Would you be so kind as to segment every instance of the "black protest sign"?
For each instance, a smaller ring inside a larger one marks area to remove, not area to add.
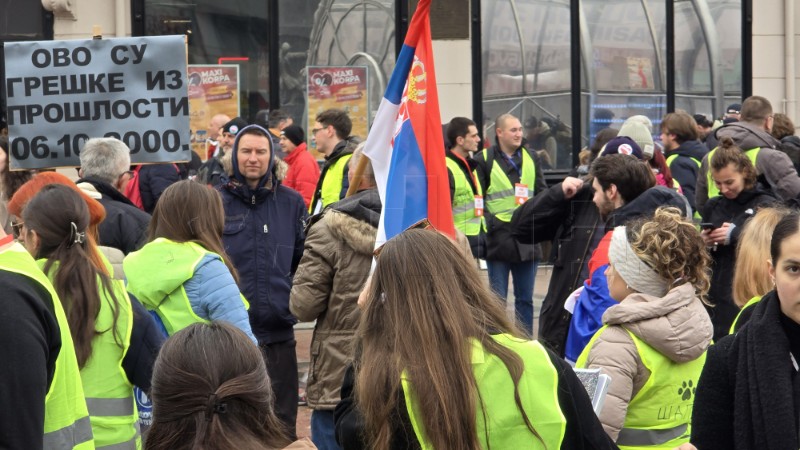
[[[86,140],[95,137],[114,137],[126,143],[131,150],[132,163],[186,161],[190,159],[190,140],[188,99],[185,79],[186,67],[184,36],[149,37],[93,40],[17,42],[5,43],[7,110],[10,144],[10,168],[15,169],[31,169],[79,166],[79,152]]]

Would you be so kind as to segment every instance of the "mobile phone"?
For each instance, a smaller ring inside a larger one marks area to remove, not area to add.
[[[700,227],[705,230],[712,230],[716,228],[712,223],[705,222],[700,224]]]

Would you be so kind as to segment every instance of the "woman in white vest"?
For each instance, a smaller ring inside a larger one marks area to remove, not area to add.
[[[598,368],[611,377],[611,387],[599,417],[607,432],[622,449],[670,449],[689,441],[690,427],[694,395],[712,334],[712,325],[701,300],[709,288],[709,257],[699,231],[674,208],[659,208],[652,218],[640,219],[614,230],[609,249],[610,264],[606,272],[610,296],[621,303],[609,308],[603,315],[604,326],[594,336],[578,359],[577,367]]]
[[[20,236],[26,248],[52,282],[66,312],[79,366],[95,441],[97,448],[112,446],[116,449],[137,449],[141,444],[138,427],[138,416],[133,395],[133,384],[149,387],[148,371],[133,367],[142,362],[153,361],[159,348],[143,344],[144,340],[131,340],[134,328],[155,330],[151,318],[141,311],[139,319],[134,319],[134,308],[121,281],[113,280],[102,260],[92,256],[97,254],[97,248],[87,232],[90,224],[89,209],[86,202],[75,190],[63,185],[51,184],[46,186],[25,205],[22,215],[23,223]],[[135,361],[127,360],[130,352],[145,356]],[[131,351],[132,342],[140,347]]]

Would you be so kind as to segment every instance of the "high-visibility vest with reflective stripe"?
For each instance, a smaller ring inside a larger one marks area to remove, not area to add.
[[[19,244],[15,243],[5,251],[0,252],[0,269],[22,275],[32,279],[48,291],[52,300],[52,310],[58,323],[61,340],[61,347],[56,360],[54,375],[45,398],[44,449],[94,449],[93,436],[76,356],[66,316],[59,298],[50,282],[27,251]]]
[[[544,348],[538,342],[522,340],[506,334],[492,336],[499,344],[513,351],[523,360],[524,370],[517,386],[523,409],[528,419],[542,440],[534,436],[528,428],[513,398],[514,384],[509,371],[501,359],[485,350],[477,340],[472,340],[472,367],[479,393],[476,397],[476,429],[482,448],[503,449],[559,449],[565,435],[566,421],[558,402],[558,373]],[[422,420],[418,415],[418,402],[412,385],[404,372],[401,379],[405,401],[409,417],[422,450],[434,450],[426,438]]]
[[[514,211],[518,206],[515,196],[515,186],[511,182],[498,163],[491,162],[490,183],[485,196],[485,209],[490,212],[498,219],[504,222],[510,222]],[[522,172],[520,176],[520,183],[528,186],[528,198],[533,198],[536,179],[536,170],[534,160],[530,156],[526,149],[521,148],[522,162]],[[484,149],[482,153],[485,161],[489,162],[488,150]]]
[[[476,236],[480,233],[482,217],[476,217],[475,212],[475,196],[470,181],[461,169],[456,161],[449,158],[445,158],[446,164],[453,177],[455,185],[452,209],[455,227],[467,236]],[[480,185],[476,183],[477,187],[477,195],[481,195],[481,190]]]
[[[650,373],[648,380],[635,396],[629,402],[623,427],[618,436],[616,444],[623,450],[648,449],[668,450],[689,442],[694,397],[697,385],[706,357],[706,352],[693,361],[682,363],[673,362],[630,331],[626,330],[633,341],[643,364]],[[607,324],[597,331],[577,360],[576,367],[583,368],[587,367],[588,355],[597,338],[607,329]]]
[[[707,182],[708,188],[707,190],[709,199],[720,195],[720,192],[712,176],[711,165],[712,158],[714,154],[718,147],[712,150],[708,153],[707,160],[708,167],[707,176]],[[760,150],[760,146],[755,148],[746,150],[745,153],[753,165],[753,166],[757,168],[756,163],[757,157]]]
[[[322,174],[321,188],[315,193],[309,205],[309,212],[314,214],[317,202],[321,200],[321,209],[340,200],[344,181],[344,172],[352,156],[352,153],[340,155]]]
[[[133,313],[131,303],[122,281],[111,279],[111,285],[118,303],[118,315],[115,330],[114,325],[114,304],[98,278],[101,297],[100,309],[95,322],[95,328],[100,334],[92,339],[92,354],[80,371],[95,442],[97,448],[120,450],[134,450],[142,448],[138,423],[138,415],[133,395],[133,387],[122,366],[122,362],[129,348],[133,322]],[[58,266],[53,264],[48,275],[52,281]],[[46,260],[38,260],[40,267],[44,267]]]
[[[138,251],[130,253],[123,262],[124,271],[129,281],[128,289],[147,309],[155,312],[161,320],[169,336],[194,323],[211,323],[198,315],[194,311],[183,284],[170,292],[162,298],[152,298],[148,293],[153,291],[153,285],[161,282],[165,278],[158,275],[165,268],[153,265],[143,264],[136,261],[145,251],[149,253],[148,260],[159,260],[171,262],[170,270],[179,271],[184,271],[181,276],[188,280],[192,277],[199,263],[208,255],[218,255],[193,242],[176,242],[163,238],[157,238]],[[249,304],[241,294],[239,295],[246,309],[249,309]],[[146,283],[149,285],[146,292],[142,285]],[[134,283],[129,280],[139,280]]]

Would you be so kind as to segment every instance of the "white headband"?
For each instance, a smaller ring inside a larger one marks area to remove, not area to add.
[[[609,248],[609,260],[613,265],[615,270],[622,278],[629,287],[641,293],[652,295],[658,297],[662,297],[669,291],[670,283],[659,275],[643,261],[636,254],[628,241],[626,234],[626,229],[623,225],[615,228],[613,232]]]

